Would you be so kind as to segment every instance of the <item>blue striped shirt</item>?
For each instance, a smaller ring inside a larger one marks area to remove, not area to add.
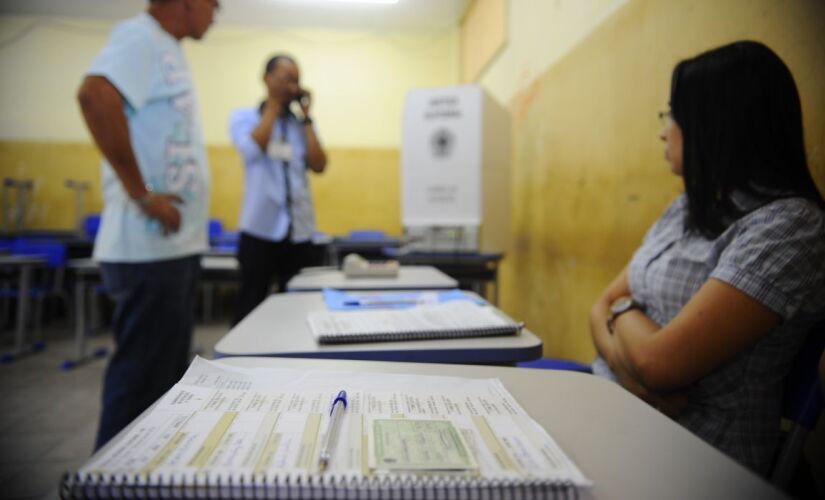
[[[285,239],[291,224],[291,242],[309,241],[315,228],[314,213],[306,170],[306,139],[303,125],[290,113],[285,120],[279,119],[274,123],[270,143],[286,142],[291,150],[291,159],[286,162],[270,156],[268,152],[263,151],[250,135],[261,119],[258,107],[235,110],[230,117],[230,136],[243,161],[245,169],[243,203],[240,222],[240,230],[265,240],[280,241]],[[285,183],[289,181],[289,193]]]

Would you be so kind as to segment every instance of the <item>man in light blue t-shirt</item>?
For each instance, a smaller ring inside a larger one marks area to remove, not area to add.
[[[209,183],[206,153],[191,72],[178,41],[186,38],[201,39],[212,23],[218,0],[150,0],[148,11],[115,26],[107,42],[90,67],[77,95],[87,127],[103,155],[102,178],[104,205],[100,229],[95,242],[94,257],[100,262],[104,282],[116,304],[113,323],[117,348],[107,368],[104,382],[102,414],[95,448],[99,448],[171,387],[186,370],[194,318],[194,296],[199,270],[199,255],[207,249],[208,187]]]

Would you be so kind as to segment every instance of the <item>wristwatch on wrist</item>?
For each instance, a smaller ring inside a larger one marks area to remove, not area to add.
[[[133,199],[141,208],[146,208],[150,204],[152,199],[154,195],[152,187],[149,183],[145,185],[146,191],[141,197]]]
[[[616,318],[620,315],[628,311],[635,309],[642,311],[646,310],[645,309],[644,305],[636,301],[631,297],[621,297],[611,304],[607,321],[607,328],[610,334],[614,334],[614,323]]]

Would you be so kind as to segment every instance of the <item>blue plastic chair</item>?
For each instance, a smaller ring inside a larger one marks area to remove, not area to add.
[[[802,453],[803,444],[807,435],[814,427],[823,409],[823,399],[822,383],[819,378],[818,364],[825,348],[825,323],[820,323],[814,327],[803,345],[791,371],[786,378],[782,407],[782,418],[790,422],[790,427],[785,435],[770,476],[772,482],[780,488],[787,489],[795,475]]]
[[[530,368],[543,369],[560,370],[573,371],[585,373],[592,373],[591,366],[570,360],[558,358],[543,358],[537,360],[517,363],[516,366],[520,368]]]
[[[209,219],[208,224],[208,233],[209,241],[211,242],[219,238],[223,233],[223,225],[221,219]]]
[[[86,236],[88,240],[93,241],[95,240],[97,232],[98,232],[101,220],[100,214],[91,214],[86,216],[84,220],[84,231]]]
[[[218,219],[210,219],[208,222],[208,235],[210,244],[210,248],[214,251],[225,253],[236,253],[238,248],[240,234],[236,231],[224,231],[222,222]]]
[[[210,245],[213,250],[224,253],[237,253],[238,247],[239,245],[240,233],[236,231],[225,231],[218,237],[210,240]]]
[[[385,232],[378,230],[367,230],[364,229],[360,230],[351,230],[346,238],[352,241],[379,241],[383,240],[387,238]]]
[[[65,273],[66,251],[66,245],[58,240],[46,239],[15,238],[9,246],[10,253],[14,255],[41,255],[46,257],[47,263],[47,272],[35,274],[28,293],[29,298],[36,300],[33,312],[35,325],[34,350],[41,350],[44,346],[41,337],[41,332],[43,305],[45,298],[49,296],[58,296],[63,300],[66,310],[70,312],[68,294],[63,287],[63,278]],[[0,290],[0,296],[19,299],[20,292],[17,288],[9,286]],[[4,356],[2,361],[9,361],[8,356]]]
[[[10,248],[12,255],[41,255],[46,256],[48,268],[61,268],[65,265],[66,257],[66,248],[64,244],[58,240],[53,239],[39,238],[34,239],[28,238],[16,238],[11,243]]]

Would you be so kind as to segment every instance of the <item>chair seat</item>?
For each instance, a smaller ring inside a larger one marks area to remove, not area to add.
[[[818,363],[825,347],[825,323],[821,323],[813,327],[801,349],[785,382],[785,391],[782,403],[782,418],[790,423],[788,431],[784,433],[783,440],[770,475],[771,481],[782,489],[787,489],[795,475],[802,455],[802,451],[806,436],[816,423],[822,411],[824,400],[818,370]]]
[[[521,362],[517,363],[517,367],[524,368],[550,369],[555,370],[560,370],[575,371],[585,373],[592,373],[591,366],[570,360],[558,358],[543,358],[538,360],[526,362]]]

